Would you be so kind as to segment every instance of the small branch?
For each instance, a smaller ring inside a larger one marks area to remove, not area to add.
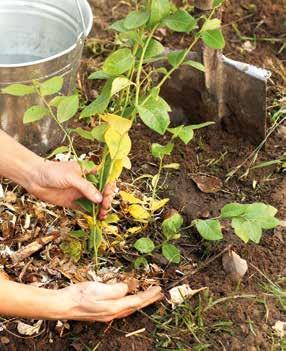
[[[24,247],[23,247],[11,255],[11,258],[13,262],[13,264],[16,264],[20,262],[29,257],[35,253],[40,250],[45,246],[56,239],[60,236],[59,232],[55,232],[55,233],[45,237],[41,238],[39,238],[33,242]]]

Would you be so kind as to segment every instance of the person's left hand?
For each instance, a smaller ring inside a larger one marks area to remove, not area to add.
[[[110,209],[112,200],[116,189],[116,184],[111,184],[107,185],[102,194],[88,181],[82,177],[82,172],[80,166],[75,162],[62,162],[44,161],[39,168],[35,170],[33,178],[30,184],[30,188],[27,189],[30,193],[42,200],[60,206],[72,208],[78,208],[74,201],[84,197],[97,204],[101,204],[101,209],[99,215],[99,219],[104,219]]]

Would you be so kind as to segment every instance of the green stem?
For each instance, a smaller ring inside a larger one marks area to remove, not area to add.
[[[155,186],[153,187],[151,204],[153,204],[153,203],[155,199],[158,186],[159,180],[160,179],[163,167],[163,158],[160,158],[160,162],[158,172],[157,174],[158,178],[156,181]],[[153,209],[151,212],[151,217],[153,217],[154,213]]]
[[[140,81],[142,70],[147,49],[154,34],[158,27],[158,25],[156,25],[149,34],[144,46],[142,50],[141,56],[139,61],[136,79],[136,88],[135,105],[138,105],[139,101],[141,84]]]

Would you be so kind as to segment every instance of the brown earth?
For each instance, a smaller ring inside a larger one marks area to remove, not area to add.
[[[192,288],[208,287],[213,300],[234,295],[256,295],[256,298],[232,299],[216,305],[208,311],[202,311],[201,327],[205,327],[207,332],[198,333],[201,344],[209,344],[207,350],[216,351],[222,350],[233,351],[286,351],[275,344],[278,340],[273,337],[272,327],[278,319],[286,321],[286,315],[276,299],[262,293],[262,284],[266,282],[259,270],[275,283],[279,277],[286,277],[286,249],[285,245],[286,235],[285,227],[280,227],[274,231],[268,231],[259,245],[243,245],[230,230],[225,230],[225,239],[222,243],[213,245],[199,240],[196,234],[191,230],[181,239],[181,247],[189,262],[178,269],[187,272],[191,263],[206,264],[205,268],[199,271],[188,280]],[[246,202],[262,201],[278,207],[280,219],[286,220],[286,188],[285,175],[270,168],[250,172],[246,178],[238,178],[242,171],[226,182],[225,177],[228,172],[244,161],[254,147],[247,141],[229,134],[219,127],[212,127],[198,133],[194,141],[188,146],[178,144],[170,161],[181,163],[180,171],[170,172],[167,183],[169,187],[163,187],[162,193],[171,197],[171,206],[181,211],[187,222],[194,218],[216,216],[223,205],[232,201]],[[9,337],[9,344],[0,344],[0,351],[50,350],[56,351],[69,350],[81,351],[86,350],[112,351],[193,350],[204,350],[192,348],[199,343],[190,331],[186,332],[182,326],[165,330],[149,318],[155,313],[167,319],[169,311],[158,304],[124,320],[114,322],[109,325],[72,322],[61,338],[55,330],[56,322],[47,322],[44,333],[35,338],[14,337],[12,333],[17,333],[13,321],[8,324],[10,333],[0,331],[0,342],[2,336]],[[231,24],[236,23],[242,35],[251,37],[255,34],[258,38],[281,38],[285,30],[285,0],[271,1],[242,1],[227,0],[223,15],[227,46],[225,51],[230,57],[262,66],[274,71],[274,77],[269,89],[269,100],[272,104],[274,99],[280,96],[285,83],[285,76],[282,69],[285,58],[285,50],[278,53],[282,46],[281,42],[263,41],[257,40],[255,49],[249,53],[245,51]],[[127,5],[111,0],[106,1],[92,1],[95,17],[94,34],[98,40],[95,44],[99,53],[88,54],[83,63],[84,73],[87,65],[91,71],[111,48],[105,28],[111,21],[120,17],[121,13],[125,11]],[[148,173],[154,174],[156,170],[149,152],[151,143],[163,141],[159,137],[138,124],[133,132],[133,142],[132,161],[137,175]],[[239,285],[224,273],[220,258],[207,265],[209,258],[220,253],[228,244],[249,263],[249,270],[248,274]],[[206,174],[216,176],[224,182],[222,190],[215,194],[206,194],[200,191],[191,179],[193,174]],[[280,156],[285,147],[286,139],[274,134],[269,141],[266,147],[258,156],[258,161],[273,159]],[[166,267],[160,283],[165,288],[182,277],[174,267]],[[195,310],[199,303],[206,307],[209,302],[208,296],[195,297],[190,306],[195,317]],[[125,334],[146,327],[146,332],[126,339]],[[89,83],[84,86],[86,96],[91,96],[93,87]],[[223,321],[231,323],[230,329],[214,327]],[[172,343],[163,344],[167,339],[167,335],[174,338]],[[175,46],[179,43],[176,35],[172,40]],[[186,311],[180,310],[183,316]]]

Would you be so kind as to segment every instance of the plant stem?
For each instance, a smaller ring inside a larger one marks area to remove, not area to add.
[[[147,49],[154,34],[158,27],[158,25],[155,25],[149,34],[144,46],[142,50],[141,56],[139,61],[136,79],[136,91],[135,102],[135,106],[138,105],[140,94],[141,83],[140,80],[145,57]],[[135,118],[134,116],[133,120]]]
[[[163,158],[160,158],[159,168],[158,170],[156,182],[154,186],[153,185],[152,198],[151,202],[152,200],[151,207],[153,203],[154,202],[158,186],[158,183],[162,172],[163,166]],[[152,211],[151,209],[151,215],[153,218],[154,213],[153,209]]]

